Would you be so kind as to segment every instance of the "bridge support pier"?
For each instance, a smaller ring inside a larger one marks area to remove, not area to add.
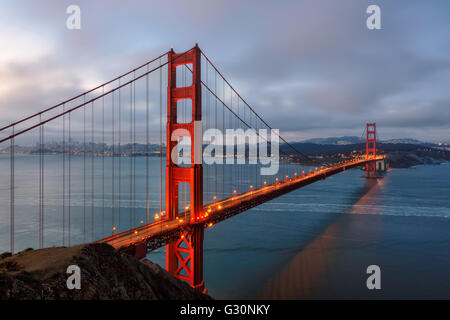
[[[176,277],[189,282],[191,286],[202,292],[205,291],[203,276],[203,245],[204,225],[196,223],[202,214],[203,208],[203,172],[201,155],[196,155],[196,148],[202,149],[202,137],[201,126],[196,126],[196,122],[201,121],[201,52],[197,45],[192,49],[182,54],[175,54],[172,49],[168,54],[167,138],[166,163],[166,219],[171,220],[178,219],[179,209],[179,183],[186,183],[190,189],[190,207],[189,221],[183,221],[187,226],[178,240],[172,242],[166,246],[166,269]],[[178,154],[178,142],[185,137],[189,137],[191,142],[191,163],[181,165],[177,162]],[[177,87],[176,75],[177,77],[176,67],[189,64],[192,68],[192,85],[188,87]],[[187,123],[180,123],[177,118],[177,102],[184,99],[190,99],[192,103],[192,114],[191,121]]]
[[[178,278],[189,282],[191,286],[201,292],[206,292],[203,276],[203,248],[204,228],[202,224],[197,224],[184,231],[178,240],[170,243],[166,248],[167,252],[166,257],[166,267],[169,272]]]
[[[387,165],[385,159],[381,160],[377,160],[375,163],[376,172],[385,172],[387,169]]]

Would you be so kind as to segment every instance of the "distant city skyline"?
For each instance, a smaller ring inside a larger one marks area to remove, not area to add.
[[[366,122],[377,122],[381,139],[412,138],[427,142],[450,142],[450,43],[450,3],[446,1],[368,1],[364,0],[330,1],[229,1],[121,1],[115,0],[77,1],[82,13],[81,30],[67,30],[66,25],[66,9],[73,1],[26,1],[0,3],[0,39],[0,125],[6,124],[91,88],[156,56],[172,47],[180,53],[198,43],[249,103],[289,141],[301,141],[305,139],[361,135]],[[379,4],[382,14],[382,30],[366,29],[366,7],[371,4]]]

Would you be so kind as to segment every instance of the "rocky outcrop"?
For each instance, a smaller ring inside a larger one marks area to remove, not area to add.
[[[59,247],[36,250],[28,249],[17,254],[13,255],[4,254],[0,256],[0,299],[18,299],[22,300],[39,299],[48,300],[127,299],[146,299],[153,300],[170,299],[183,300],[212,299],[208,296],[200,293],[191,288],[188,284],[174,277],[158,265],[148,260],[140,261],[134,257],[117,251],[107,244],[90,244],[71,247]],[[68,289],[66,283],[69,276],[66,272],[69,265],[77,265],[81,272],[81,289]]]

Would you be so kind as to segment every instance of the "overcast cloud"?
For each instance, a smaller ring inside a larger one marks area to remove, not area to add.
[[[247,100],[270,124],[291,140],[342,135],[361,135],[365,121],[376,121],[380,138],[395,138],[408,137],[431,141],[450,140],[450,1],[310,0],[280,1],[242,0],[136,1],[103,0],[77,1],[23,1],[0,4],[0,123],[4,124],[88,89],[174,47],[175,51],[183,51],[198,43]],[[66,28],[66,7],[77,3],[82,9],[82,30],[72,32]],[[369,4],[378,4],[382,11],[382,30],[371,31],[366,28],[366,9]]]

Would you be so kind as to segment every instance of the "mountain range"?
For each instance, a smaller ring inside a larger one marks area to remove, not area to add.
[[[322,145],[342,145],[357,144],[365,141],[365,137],[361,138],[356,136],[344,136],[340,137],[316,138],[304,140],[299,143],[310,143]],[[379,140],[383,143],[400,144],[410,144],[428,146],[432,147],[437,145],[433,143],[424,142],[416,139],[408,138],[399,138],[397,139]]]

